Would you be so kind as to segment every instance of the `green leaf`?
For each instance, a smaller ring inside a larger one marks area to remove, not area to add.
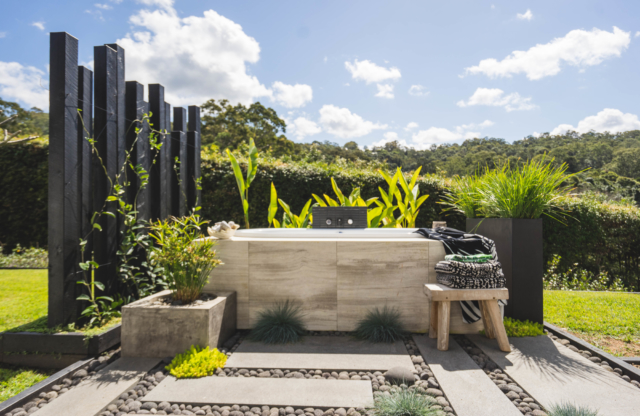
[[[334,192],[340,202],[340,205],[343,206],[345,205],[345,198],[343,194],[337,185],[337,184],[332,176],[331,179],[331,181]]]
[[[84,294],[81,295],[76,298],[76,300],[82,300],[91,301],[91,299],[88,295]]]
[[[257,163],[258,151],[255,145],[253,138],[250,138],[249,151],[249,159],[247,175],[246,186],[248,189],[252,182],[255,177],[257,170]]]
[[[242,199],[244,200],[245,184],[241,169],[236,159],[230,151],[226,149],[228,155],[231,162],[234,173],[237,183],[240,194]]]
[[[327,207],[327,205],[320,197],[315,194],[312,194],[313,198],[317,201],[317,204],[321,207]]]
[[[272,181],[271,185],[270,202],[268,210],[268,220],[269,226],[271,225],[275,218],[278,209],[278,205],[277,192],[275,186]]]
[[[94,281],[94,285],[99,289],[103,291],[105,290],[105,287],[103,283],[99,281]]]
[[[98,229],[99,231],[103,231],[102,230],[101,226],[98,223],[94,223],[93,226],[93,228]]]

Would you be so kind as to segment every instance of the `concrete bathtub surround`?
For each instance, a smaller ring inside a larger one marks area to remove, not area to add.
[[[162,358],[182,353],[193,345],[215,348],[220,346],[236,333],[236,293],[232,291],[204,292],[216,296],[215,299],[199,303],[177,306],[156,303],[171,295],[171,290],[166,290],[127,305],[122,308],[122,330],[121,341],[123,357],[158,357]]]
[[[206,292],[237,291],[238,329],[251,329],[257,320],[259,312],[279,301],[290,299],[302,305],[307,329],[314,331],[353,331],[369,310],[386,305],[397,308],[401,313],[407,329],[412,332],[427,332],[429,324],[430,304],[423,292],[424,283],[436,283],[434,265],[444,259],[445,253],[441,242],[426,239],[411,229],[260,229],[238,230],[232,238],[218,241],[216,249],[224,265],[214,270],[205,288]],[[481,320],[473,325],[463,323],[458,302],[451,304],[451,333],[478,333],[483,327]]]

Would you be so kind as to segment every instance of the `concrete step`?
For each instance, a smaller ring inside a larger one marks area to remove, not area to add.
[[[121,358],[98,372],[93,376],[79,384],[68,392],[54,400],[36,412],[37,416],[81,416],[94,415],[98,413],[122,393],[137,384],[146,374],[150,370],[161,361],[157,358]]]
[[[504,394],[477,365],[462,348],[458,345],[454,339],[450,340],[448,351],[438,351],[437,346],[437,340],[422,336],[413,335],[415,342],[445,394],[451,406],[459,416],[477,416],[481,414],[496,416],[521,416],[521,413]]]
[[[356,371],[379,370],[383,371],[396,366],[402,366],[413,370],[413,365],[402,340],[387,344],[376,344],[356,340],[350,337],[340,336],[312,336],[304,337],[299,343],[280,345],[268,345],[244,340],[226,363],[227,368],[297,369],[342,370]]]
[[[141,400],[145,402],[150,401],[156,402],[167,401],[171,403],[210,404],[233,404],[255,406],[266,405],[270,406],[335,407],[365,407],[373,405],[373,398],[371,385],[369,381],[302,379],[221,378],[217,377],[206,377],[194,379],[177,379],[173,377],[167,377]]]
[[[467,336],[494,361],[529,394],[545,407],[567,401],[598,410],[600,416],[614,416],[638,414],[640,407],[640,389],[627,382],[562,345],[545,336],[517,338],[509,338],[514,350],[510,354],[499,350],[494,340],[490,340],[478,335]]]

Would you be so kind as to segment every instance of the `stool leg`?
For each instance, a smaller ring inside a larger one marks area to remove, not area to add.
[[[486,301],[479,301],[485,332],[486,337],[490,339],[495,339],[495,335],[493,326],[493,322],[492,322],[487,309]]]
[[[431,301],[430,314],[429,337],[433,339],[437,338],[438,330],[437,331],[438,323],[438,302],[433,300]]]
[[[498,305],[497,300],[490,300],[485,302],[492,322],[495,335],[497,339],[500,350],[505,352],[509,352],[511,351],[508,339],[500,313],[500,310]]]
[[[437,346],[438,350],[444,351],[448,350],[449,338],[450,305],[450,301],[439,301],[438,304],[438,325],[437,342]]]

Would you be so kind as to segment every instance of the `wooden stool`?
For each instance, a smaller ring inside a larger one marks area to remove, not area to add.
[[[500,350],[506,352],[511,351],[497,301],[503,299],[508,299],[508,288],[488,289],[455,289],[439,284],[425,284],[424,292],[431,302],[431,310],[429,334],[429,338],[437,338],[437,349],[443,351],[448,350],[449,339],[450,301],[479,301],[486,336],[491,339],[497,339]]]

